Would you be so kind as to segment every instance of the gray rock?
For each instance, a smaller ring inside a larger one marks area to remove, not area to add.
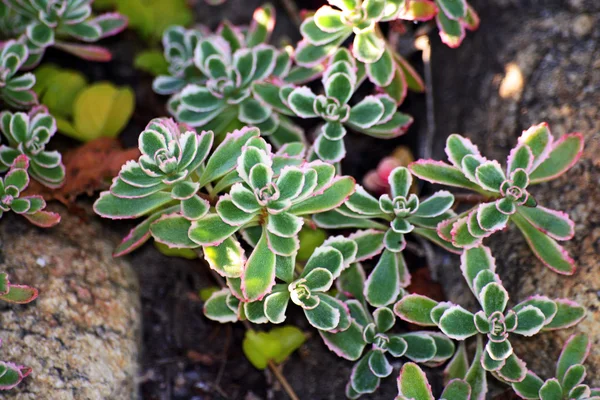
[[[0,337],[4,343],[0,353],[2,359],[33,367],[33,373],[16,388],[0,397],[21,400],[37,399],[68,400],[134,399],[137,395],[136,378],[140,324],[139,286],[130,265],[122,260],[114,260],[111,254],[117,240],[116,236],[104,228],[93,217],[87,222],[60,209],[63,221],[54,228],[44,230],[33,227],[24,218],[6,214],[0,224],[0,271],[6,271],[13,283],[27,284],[39,289],[40,295],[32,304],[4,306],[0,315]]]
[[[445,137],[450,133],[458,132],[473,139],[485,155],[503,161],[523,129],[546,120],[556,138],[570,132],[581,132],[587,141],[582,160],[565,175],[552,182],[536,186],[533,193],[540,204],[567,212],[576,223],[576,236],[564,245],[575,259],[578,269],[573,277],[560,276],[546,268],[534,257],[516,227],[495,235],[487,242],[496,258],[500,275],[511,295],[512,302],[518,302],[533,294],[542,294],[557,298],[570,298],[589,308],[587,318],[575,328],[554,333],[546,333],[516,343],[516,352],[525,359],[532,370],[544,377],[552,376],[555,362],[566,339],[575,332],[586,332],[592,339],[592,351],[588,360],[588,384],[600,386],[600,302],[600,276],[598,272],[600,248],[600,130],[600,62],[598,55],[600,9],[596,3],[584,0],[531,2],[530,1],[474,1],[474,7],[482,13],[482,25],[480,31],[468,37],[458,50],[450,51],[442,46],[435,46],[433,53],[433,68],[442,63],[448,66],[437,72],[435,94],[438,126],[436,156],[444,159],[442,148]],[[450,299],[465,304],[473,299],[461,285],[445,285]],[[457,275],[457,264],[451,268],[446,268],[441,282],[448,282]]]

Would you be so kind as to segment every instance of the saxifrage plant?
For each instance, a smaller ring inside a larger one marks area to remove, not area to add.
[[[568,328],[578,323],[585,315],[585,309],[574,302],[564,299],[553,300],[544,296],[534,296],[507,310],[508,294],[496,273],[495,261],[488,248],[481,246],[464,250],[461,259],[461,269],[464,277],[482,309],[474,314],[460,306],[445,302],[439,303],[424,296],[414,294],[405,296],[394,306],[394,310],[399,317],[409,322],[426,326],[437,326],[447,336],[456,340],[463,340],[478,334],[487,335],[488,339],[481,363],[485,369],[494,373],[498,379],[508,382],[519,382],[525,379],[527,371],[525,363],[514,354],[509,338],[513,334],[530,337],[542,331]]]
[[[600,399],[600,388],[591,388],[584,383],[587,373],[586,367],[583,364],[589,355],[591,347],[591,342],[589,337],[584,334],[574,334],[567,341],[564,346],[557,362],[555,376],[545,381],[539,378],[536,374],[531,371],[527,371],[527,375],[523,381],[517,383],[513,383],[512,387],[519,396],[525,399],[558,400],[596,400]]]
[[[35,76],[31,73],[15,76],[28,59],[29,52],[26,46],[15,41],[11,40],[3,44],[0,54],[0,64],[1,68],[0,79],[0,96],[5,104],[11,107],[21,109],[30,107],[38,103],[37,97],[35,93],[32,89],[35,83]]]
[[[57,151],[47,151],[45,147],[56,132],[56,121],[43,105],[30,110],[28,114],[22,112],[14,113],[4,111],[0,115],[0,129],[9,144],[0,146],[0,171],[11,166],[20,155],[27,155],[29,173],[34,179],[46,186],[52,188],[60,187],[63,183],[65,178],[65,169],[62,163],[61,154]]]
[[[6,212],[11,211],[24,217],[32,223],[41,227],[49,227],[55,225],[60,221],[60,217],[57,213],[44,211],[46,205],[45,201],[41,196],[37,195],[24,196],[22,193],[27,187],[29,183],[29,177],[28,172],[29,164],[29,160],[24,154],[16,157],[11,167],[6,175],[0,179],[0,217]]]
[[[290,276],[294,258],[299,246],[297,235],[303,224],[303,216],[326,211],[340,205],[354,190],[354,180],[348,177],[337,177],[333,166],[318,161],[307,163],[302,159],[302,144],[286,146],[273,154],[257,128],[248,128],[230,133],[210,155],[213,138],[212,132],[204,132],[199,135],[193,130],[180,131],[180,127],[171,120],[154,120],[140,136],[140,150],[142,154],[138,162],[130,161],[124,166],[108,192],[103,192],[95,205],[96,212],[110,219],[148,217],[142,224],[135,228],[119,247],[117,254],[128,252],[139,246],[152,235],[156,240],[172,247],[197,248],[201,246],[212,268],[225,277],[238,280],[243,298],[247,300],[261,299],[274,286],[276,273],[281,279]],[[246,263],[243,249],[233,234],[241,230],[247,239],[256,246]],[[229,188],[229,193],[217,199],[217,193]]]
[[[4,10],[10,29],[0,29],[0,31],[12,31],[17,30],[18,40],[27,46],[29,53],[25,66],[30,67],[36,66],[44,55],[46,49],[52,46],[86,59],[98,61],[109,61],[111,56],[107,49],[101,47],[70,42],[73,39],[88,43],[92,43],[106,37],[114,35],[122,31],[127,26],[127,19],[118,13],[107,13],[92,18],[92,6],[93,0],[3,0],[4,6],[9,8]]]
[[[446,364],[445,374],[450,381],[441,396],[446,400],[484,399],[487,391],[487,371],[501,382],[514,386],[535,380],[510,345],[511,335],[531,336],[539,332],[573,326],[585,316],[585,309],[573,302],[538,295],[512,306],[497,274],[493,257],[481,241],[513,221],[524,233],[539,258],[565,273],[573,272],[567,257],[555,241],[572,237],[573,225],[568,218],[538,205],[528,192],[528,185],[555,177],[576,162],[583,141],[575,134],[555,142],[544,125],[530,129],[509,158],[506,173],[496,163],[483,158],[469,140],[454,135],[449,138],[447,151],[452,165],[423,159],[406,168],[389,168],[388,193],[376,198],[341,173],[347,130],[387,139],[403,133],[412,119],[398,111],[408,88],[419,92],[425,88],[419,77],[383,36],[380,22],[437,20],[443,42],[455,47],[463,40],[465,29],[475,29],[480,21],[464,0],[365,0],[333,0],[314,14],[307,13],[301,29],[304,38],[296,48],[267,45],[275,20],[275,9],[268,4],[256,10],[249,28],[223,22],[214,33],[203,27],[174,27],[164,32],[163,41],[169,72],[153,81],[155,92],[172,96],[167,104],[175,120],[154,119],[139,137],[140,159],[126,163],[110,187],[95,203],[96,213],[112,219],[142,219],[115,251],[115,256],[129,253],[151,238],[164,247],[194,252],[225,280],[221,289],[212,290],[203,307],[209,320],[278,325],[288,320],[288,309],[298,305],[310,325],[316,328],[327,346],[340,357],[356,362],[345,394],[352,399],[375,391],[397,364],[393,359],[405,358],[411,361],[400,368],[398,399],[432,399],[434,395],[417,363],[430,367]],[[482,309],[475,313],[453,304],[407,292],[411,275],[403,254],[409,232],[462,256],[462,273]],[[479,204],[466,212],[456,211],[455,195],[443,190],[420,200],[412,177],[477,191]],[[265,339],[269,334],[248,330],[254,346],[245,345],[249,358],[260,368],[290,355]],[[477,352],[469,366],[464,339],[477,336]],[[375,94],[359,98],[358,88],[367,78],[375,86]],[[321,237],[323,230],[310,232],[315,225],[327,229],[344,229],[345,236]],[[407,322],[439,329],[415,332],[404,328]],[[322,123],[313,131],[304,129],[312,119]],[[353,48],[346,49],[341,45],[354,34]],[[574,394],[586,396],[587,390],[578,388]],[[320,77],[322,85],[310,83]]]
[[[449,135],[446,146],[446,153],[451,164],[432,160],[418,160],[409,166],[412,173],[422,179],[432,182],[471,190],[481,194],[486,200],[453,219],[447,220],[438,226],[438,234],[458,247],[468,248],[480,245],[484,239],[505,228],[510,220],[519,228],[533,252],[544,264],[557,273],[571,275],[575,270],[574,260],[557,242],[571,239],[574,234],[574,224],[565,213],[546,208],[538,204],[528,190],[529,186],[555,179],[573,166],[581,156],[583,149],[583,137],[577,133],[565,135],[556,142],[545,123],[531,127],[523,133],[516,147],[512,149],[507,159],[505,172],[497,161],[485,159],[471,141],[458,135]]]
[[[324,123],[314,141],[313,147],[316,154],[322,160],[335,163],[341,161],[345,156],[346,151],[343,139],[346,134],[346,126],[353,130],[378,138],[390,139],[403,134],[412,122],[412,117],[397,111],[396,101],[388,95],[381,94],[373,96],[368,96],[353,106],[348,103],[364,79],[364,67],[359,65],[347,49],[339,49],[329,60],[328,66],[323,74],[322,81],[325,93],[317,95],[308,86],[294,87],[289,85],[279,86],[275,83],[257,82],[253,84],[253,89],[258,98],[281,113],[301,118],[320,118]]]

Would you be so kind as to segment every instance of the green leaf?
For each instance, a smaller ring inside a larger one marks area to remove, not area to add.
[[[195,248],[199,246],[187,236],[192,222],[178,214],[173,214],[171,215],[164,215],[162,216],[150,225],[150,231],[155,240],[166,245],[170,248]]]
[[[298,328],[291,326],[284,326],[275,328],[267,332],[246,331],[246,335],[243,341],[242,346],[244,353],[250,362],[258,369],[265,369],[270,361],[280,363],[284,361],[297,349],[305,342],[306,338],[304,334]]]
[[[541,232],[523,217],[519,213],[511,215],[511,219],[523,234],[529,246],[538,259],[539,259],[549,268],[555,272],[565,275],[572,275],[575,271],[574,261],[569,255],[566,250],[559,245],[551,238],[547,235]]]
[[[99,198],[94,204],[94,211],[103,217],[114,219],[127,219],[136,218],[150,213],[171,202],[172,200],[170,193],[162,192],[157,192],[146,197],[129,199],[117,197],[107,191],[102,193]]]
[[[364,296],[363,292],[364,288],[364,283],[366,279],[364,271],[361,265],[357,263],[351,265],[342,272],[336,282],[338,291],[339,291],[345,295],[358,300],[364,304]],[[362,325],[366,325],[366,315],[365,317],[365,321],[357,321]],[[353,319],[357,319],[356,315],[352,315]]]
[[[349,328],[341,332],[334,333],[323,331],[319,331],[320,334],[326,346],[339,357],[353,361],[358,360],[362,354],[366,344],[364,341],[361,327],[353,320]]]
[[[286,317],[285,315],[288,303],[290,299],[289,292],[287,291],[273,291],[272,293],[266,296],[264,303],[264,313],[268,320],[272,323],[278,324],[283,322]]]
[[[314,309],[304,309],[305,314],[308,321],[311,325],[320,330],[328,331],[333,330],[337,327],[340,322],[340,311],[321,299],[321,300]]]
[[[571,392],[578,385],[584,381],[586,374],[586,367],[580,364],[578,365],[574,365],[570,367],[566,372],[562,382],[563,391],[567,393]]]
[[[465,36],[465,29],[463,25],[458,21],[450,19],[444,12],[437,12],[436,20],[442,42],[452,48],[456,48],[460,46],[461,43]],[[456,1],[454,0],[448,0],[451,1]]]
[[[472,248],[465,250],[461,257],[461,270],[469,286],[475,295],[479,296],[474,287],[474,280],[481,271],[488,271],[495,273],[496,268],[495,264],[495,260],[492,255],[490,249],[484,246]]]
[[[408,346],[404,355],[408,358],[415,362],[426,362],[431,360],[435,357],[437,349],[435,340],[426,332],[415,332],[411,333],[405,333],[398,336],[405,340]]]
[[[469,400],[471,395],[471,389],[469,384],[464,381],[460,380],[451,380],[445,388],[441,396],[442,399],[451,400]]]
[[[544,326],[544,330],[552,330],[569,328],[580,322],[586,316],[586,309],[577,303],[567,299],[557,299],[555,300],[557,307],[557,312],[552,321]]]
[[[416,364],[410,362],[403,365],[397,380],[399,395],[403,396],[407,399],[420,400],[435,400],[425,374]]]
[[[34,300],[38,297],[38,290],[34,288],[24,285],[14,285],[10,284],[8,289],[9,289],[8,293],[1,294],[0,299],[12,303],[21,304],[25,304],[30,302]]]
[[[556,178],[561,175],[573,166],[579,159],[583,152],[584,140],[582,134],[573,134],[565,135],[553,145],[548,157],[538,166],[534,169],[530,175],[531,183],[538,183],[548,181]]]
[[[207,246],[217,246],[239,229],[239,227],[230,225],[226,223],[216,214],[207,214],[201,218],[192,222],[191,226],[188,233],[190,239],[200,245]]]
[[[526,172],[530,171],[531,167],[533,164],[533,154],[531,150],[527,145],[520,143],[517,147],[513,148],[510,153],[507,160],[507,174],[510,176],[515,170],[520,169],[524,170]]]
[[[203,249],[204,257],[210,267],[222,276],[227,277],[241,277],[246,259],[244,252],[239,242],[232,237],[229,237],[217,246],[204,246]]]
[[[420,160],[410,164],[409,169],[415,176],[432,183],[436,183],[478,191],[481,190],[479,186],[467,179],[461,170],[455,167],[439,161],[429,160]]]
[[[77,133],[76,139],[82,140],[87,142],[100,137],[116,137],[125,127],[132,116],[135,105],[135,96],[132,89],[128,87],[119,88],[110,83],[104,82],[99,82],[91,85],[81,91],[75,100],[73,108],[73,121],[74,127]]]
[[[436,217],[441,215],[447,211],[451,208],[454,202],[454,196],[450,192],[446,191],[439,191],[420,203],[418,208],[413,215],[417,217],[431,218]]]
[[[488,284],[484,287],[479,294],[479,298],[483,309],[487,316],[489,316],[495,312],[504,312],[508,301],[508,293],[501,284],[494,282]],[[542,315],[542,321],[543,319],[543,313]]]
[[[374,350],[370,352],[369,362],[369,366],[372,373],[378,377],[383,378],[389,376],[392,372],[394,368],[391,366],[382,350]]]
[[[260,135],[259,129],[255,128],[246,127],[228,134],[223,141],[215,150],[208,160],[205,168],[199,179],[199,183],[201,187],[225,175],[235,168],[239,156],[241,155],[243,146],[252,138]]]
[[[256,9],[253,14],[252,22],[248,30],[246,37],[248,47],[254,47],[261,43],[264,43],[268,41],[275,24],[275,11],[272,5],[267,3]]]
[[[444,371],[444,375],[447,379],[451,380],[456,379],[464,379],[467,373],[469,366],[466,349],[465,342],[461,342],[458,348],[453,357],[447,365]]]
[[[529,298],[513,307],[512,311],[517,312],[526,306],[529,305],[535,306],[537,308],[544,314],[545,318],[545,322],[548,323],[553,319],[557,312],[558,308],[556,302],[548,298],[548,297],[536,295]]]
[[[358,249],[356,256],[356,261],[363,261],[371,258],[380,253],[384,247],[383,241],[385,233],[386,232],[370,229],[368,230],[358,231],[348,237],[356,242]]]
[[[497,161],[486,161],[478,166],[475,172],[477,180],[482,187],[486,190],[494,192],[499,192],[502,184],[506,179],[506,177],[500,165]]]
[[[444,312],[438,324],[441,330],[449,337],[456,340],[463,340],[476,334],[477,330],[474,323],[474,315],[460,306],[452,306]]]
[[[207,318],[221,323],[232,322],[236,322],[238,319],[238,315],[228,306],[227,301],[228,297],[232,295],[229,289],[221,289],[221,290],[214,292],[204,304],[204,313]]]
[[[539,394],[541,399],[546,400],[561,400],[563,397],[562,388],[560,384],[557,379],[553,378],[548,380],[544,383],[540,389]]]
[[[465,0],[436,0],[436,2],[441,8],[448,18],[455,20],[458,20],[465,17],[467,13],[467,4]]]
[[[353,178],[347,176],[343,176],[337,178],[319,194],[310,197],[300,203],[293,206],[288,211],[296,215],[314,214],[326,211],[337,207],[345,201],[354,191],[355,182]]]
[[[506,359],[503,366],[496,372],[500,378],[507,382],[517,382],[523,380],[526,376],[527,372],[526,363],[520,359],[513,353]]]
[[[357,60],[366,63],[373,63],[379,60],[383,55],[385,47],[385,40],[379,36],[374,29],[372,30],[363,31],[357,34],[354,39],[352,51]]]
[[[298,117],[303,118],[312,118],[317,117],[314,108],[314,103],[316,99],[316,95],[312,92],[310,88],[303,86],[304,87],[295,88],[289,95],[287,99],[290,108]]]
[[[371,393],[376,390],[380,383],[380,379],[371,372],[369,365],[370,351],[354,365],[350,379],[350,385],[357,393]]]
[[[565,344],[559,357],[556,368],[556,377],[561,383],[564,379],[568,369],[577,364],[583,364],[590,352],[591,344],[588,336],[584,334],[575,334],[570,337]]]
[[[489,203],[480,204],[477,210],[477,221],[480,227],[484,230],[490,232],[495,232],[499,230],[504,229],[509,219],[509,215],[506,214],[499,210],[496,202]]]
[[[532,372],[528,370],[525,377],[521,382],[512,383],[513,390],[520,396],[527,399],[539,399],[539,391],[544,383],[545,382],[538,377]]]
[[[400,253],[395,253],[385,250],[380,257],[378,262],[365,283],[365,296],[367,300],[372,306],[377,307],[385,306],[394,302],[398,297],[402,287],[406,287],[409,284],[410,278],[404,259]]]
[[[507,340],[496,342],[489,340],[486,346],[486,351],[490,358],[495,361],[503,361],[507,359],[513,352],[511,343]],[[486,367],[484,364],[484,368]]]
[[[517,320],[518,322],[517,327],[514,332],[521,335],[526,336],[532,336],[539,332],[545,324],[546,319],[544,314],[537,307],[530,305],[524,307],[517,312]]]
[[[348,123],[362,129],[369,129],[379,122],[383,115],[385,110],[383,103],[375,96],[366,96],[365,98],[351,108],[350,115],[348,121]]]
[[[532,225],[540,231],[556,240],[570,240],[574,235],[574,222],[570,219],[566,213],[545,208],[539,205],[535,207],[518,207],[516,211]]]
[[[485,399],[487,391],[487,374],[481,362],[483,351],[481,339],[478,336],[476,353],[472,363],[465,377],[465,381],[471,386],[471,399],[476,400]]]
[[[369,78],[375,85],[381,87],[385,87],[389,85],[392,81],[396,72],[395,67],[393,56],[391,51],[387,47],[379,60],[373,63],[366,64],[366,71]]]
[[[439,303],[427,297],[417,294],[411,294],[404,297],[394,305],[394,310],[395,314],[405,321],[422,326],[434,326],[436,325],[431,318],[431,310]]]
[[[350,99],[354,91],[353,83],[351,79],[347,74],[343,73],[334,73],[328,77],[328,79],[324,82],[325,90],[327,97],[335,99],[342,105],[346,104]]]
[[[263,231],[263,235],[249,258],[243,272],[242,281],[242,290],[246,299],[249,301],[259,300],[267,294],[275,283],[275,254],[270,250],[267,242],[266,231]]]
[[[531,127],[528,130],[524,131],[519,139],[519,143],[522,143],[528,146],[532,152],[534,159],[532,170],[535,170],[545,159],[546,161],[548,155],[551,150],[554,139],[546,123],[542,123]]]
[[[482,157],[477,147],[468,139],[461,136],[457,134],[451,134],[447,139],[446,143],[445,152],[450,162],[456,167],[461,168],[463,159],[468,155],[474,155],[472,156]]]

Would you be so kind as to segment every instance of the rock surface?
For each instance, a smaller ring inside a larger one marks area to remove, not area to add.
[[[86,222],[60,208],[63,221],[53,229],[43,230],[31,226],[25,219],[7,214],[0,224],[0,271],[6,271],[13,283],[28,284],[39,289],[40,294],[37,300],[28,305],[2,305],[0,335],[4,344],[0,352],[1,359],[33,367],[33,373],[15,389],[0,397],[21,400],[70,400],[135,399],[137,395],[136,379],[140,322],[139,287],[130,265],[122,260],[113,260],[111,253],[118,238],[95,221]]]
[[[474,7],[481,12],[482,24],[479,32],[467,37],[462,47],[453,51],[437,45],[433,52],[433,68],[442,63],[448,67],[438,72],[435,81],[436,116],[437,126],[435,156],[444,159],[443,144],[447,134],[458,132],[473,139],[485,155],[503,161],[523,129],[545,120],[556,137],[571,132],[581,132],[586,140],[585,152],[579,163],[566,174],[552,182],[536,186],[532,191],[537,200],[548,207],[568,212],[576,224],[576,237],[565,245],[577,264],[577,273],[571,277],[560,276],[545,268],[532,254],[515,226],[486,241],[496,258],[500,274],[515,303],[535,293],[576,300],[588,308],[587,318],[575,328],[555,333],[546,333],[518,343],[515,351],[528,362],[530,368],[544,377],[552,376],[556,359],[565,340],[574,332],[585,332],[593,339],[592,351],[588,360],[588,383],[600,386],[600,223],[600,61],[598,50],[600,42],[600,5],[593,1],[580,0],[512,1],[473,1]],[[473,297],[458,282],[455,265],[442,278],[451,300],[467,304]]]

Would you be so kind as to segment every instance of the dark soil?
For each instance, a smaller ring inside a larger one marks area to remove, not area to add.
[[[192,399],[284,399],[288,398],[270,372],[257,370],[247,360],[240,349],[245,330],[241,324],[223,325],[207,320],[202,313],[203,304],[197,295],[200,289],[217,285],[206,267],[201,261],[167,257],[158,252],[150,243],[128,257],[140,278],[143,309],[143,334],[141,367],[139,379],[141,398],[149,400]],[[55,51],[48,52],[48,60],[66,67],[80,69],[93,81],[108,80],[117,84],[133,86],[137,103],[133,118],[121,138],[124,146],[137,146],[137,137],[150,119],[167,115],[165,108],[166,98],[154,94],[151,89],[152,77],[135,70],[132,65],[134,55],[149,46],[129,31],[103,43],[114,53],[114,61],[104,64],[88,63]],[[287,321],[302,328],[310,337],[306,344],[284,364],[283,372],[300,399],[344,399],[344,389],[353,364],[338,358],[324,346],[315,330],[309,327],[302,315],[292,316]],[[379,161],[400,144],[408,144],[419,157],[419,139],[427,133],[425,95],[410,93],[401,109],[415,117],[415,123],[406,135],[391,141],[376,140],[364,135],[349,134],[346,139],[348,155],[343,164],[343,173],[354,176],[360,182],[367,171],[376,167]],[[250,21],[253,10],[260,4],[259,0],[229,0],[220,7],[209,7],[201,0],[197,0],[197,21],[213,28],[225,17],[238,24]],[[296,41],[300,36],[279,2],[275,2],[278,20],[274,37]],[[381,387],[371,399],[393,399],[397,393],[395,379],[401,364],[397,362],[392,376],[382,382]],[[110,226],[124,233],[132,226],[128,222],[106,221]],[[421,54],[407,54],[415,67],[422,72]],[[412,256],[409,265],[425,266],[425,261]],[[303,2],[302,7],[318,8],[320,1]],[[435,49],[441,48],[436,34],[432,34]],[[477,35],[471,33],[467,41]]]

